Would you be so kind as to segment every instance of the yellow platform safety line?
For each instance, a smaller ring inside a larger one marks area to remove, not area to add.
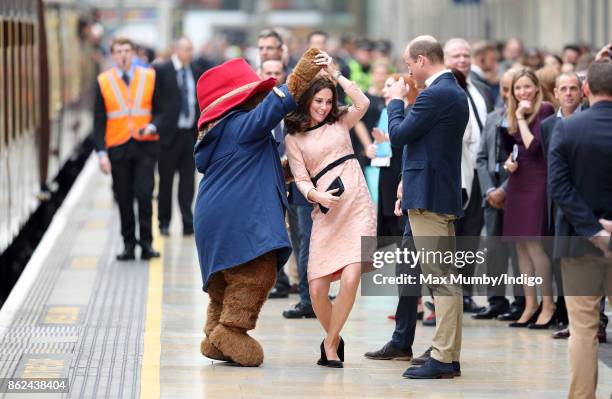
[[[144,349],[141,372],[140,397],[147,399],[155,399],[160,398],[160,374],[161,352],[161,332],[162,310],[163,288],[163,240],[157,228],[153,227],[153,248],[160,253],[160,257],[149,260],[149,275],[144,338]],[[157,207],[154,202],[152,220],[157,222]]]

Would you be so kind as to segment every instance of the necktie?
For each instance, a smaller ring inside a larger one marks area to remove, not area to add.
[[[181,96],[181,109],[180,114],[185,117],[189,117],[189,104],[188,95],[187,76],[186,69],[184,66],[180,71],[180,81],[179,88]]]
[[[125,83],[127,87],[128,86],[129,88],[130,83],[130,79],[128,74],[125,71],[122,75],[122,79]]]

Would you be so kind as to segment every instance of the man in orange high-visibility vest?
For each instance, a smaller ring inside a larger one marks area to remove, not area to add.
[[[155,70],[133,65],[134,45],[129,39],[117,38],[112,41],[110,48],[115,66],[99,75],[94,110],[94,137],[100,168],[103,173],[112,175],[114,196],[118,205],[121,221],[121,231],[124,242],[124,250],[117,255],[117,260],[124,261],[135,259],[135,249],[137,242],[142,248],[140,259],[147,260],[160,255],[152,247],[152,195],[154,183],[154,173],[158,152],[159,136],[153,121],[154,109]],[[136,238],[136,227],[134,211],[134,198],[138,202],[139,239]]]

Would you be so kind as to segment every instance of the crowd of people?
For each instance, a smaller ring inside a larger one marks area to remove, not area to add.
[[[525,47],[515,38],[501,44],[453,38],[442,44],[429,35],[412,39],[400,60],[394,58],[390,42],[343,37],[338,42],[322,31],[312,31],[302,45],[271,28],[258,34],[252,65],[262,82],[274,77],[278,86],[283,85],[306,48],[319,50],[315,63],[322,70],[296,102],[296,108],[268,132],[276,142],[279,160],[287,161],[294,180],[285,187],[288,198],[286,209],[296,268],[279,267],[269,298],[287,298],[291,292],[299,293],[299,302],[282,313],[285,318],[317,318],[325,331],[319,365],[342,368],[345,343],[339,335],[353,305],[361,273],[361,236],[401,236],[418,246],[423,237],[467,237],[461,245],[478,249],[480,236],[508,238],[494,241],[487,255],[487,273],[494,275],[509,273],[540,277],[544,283],[537,289],[531,286],[516,287],[512,300],[503,293],[490,291],[486,308],[473,301],[473,286],[448,284],[429,287],[433,302],[422,303],[417,296],[399,296],[392,339],[380,349],[364,355],[373,360],[413,360],[403,376],[411,378],[451,378],[460,376],[461,326],[464,311],[475,319],[508,321],[511,328],[545,329],[555,327],[554,338],[570,338],[571,397],[595,397],[597,374],[597,341],[606,342],[605,295],[612,296],[612,268],[610,242],[612,226],[612,130],[612,44],[594,52],[587,46],[567,44],[559,55]],[[181,37],[169,58],[159,55],[150,68],[132,65],[134,45],[128,40],[117,39],[110,45],[115,67],[99,76],[95,135],[101,170],[112,174],[125,246],[117,260],[134,260],[136,243],[142,245],[142,259],[158,256],[151,246],[151,204],[155,161],[159,169],[158,222],[162,235],[170,235],[172,181],[176,170],[180,173],[179,198],[184,235],[195,233],[192,210],[194,170],[193,149],[198,134],[202,100],[197,83],[199,75],[224,62],[227,51],[216,50],[195,58],[190,40]],[[420,357],[412,356],[416,322],[423,314],[423,304],[431,310],[422,323],[437,328],[431,346]],[[422,272],[437,275],[448,273],[440,264],[421,264]],[[140,238],[135,238],[133,199],[138,199]],[[590,248],[566,242],[572,236],[589,238]],[[340,280],[338,297],[329,296],[330,282]],[[551,251],[539,237],[558,236]],[[589,289],[579,294],[574,282],[579,280]],[[139,118],[135,126],[131,124],[130,106]],[[462,274],[474,274],[474,267],[461,269]]]

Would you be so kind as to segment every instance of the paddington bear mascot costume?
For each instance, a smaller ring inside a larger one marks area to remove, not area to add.
[[[284,173],[272,131],[285,115],[296,109],[298,100],[321,68],[312,62],[319,51],[311,48],[304,55],[288,79],[287,85],[275,87],[276,79],[261,80],[244,59],[233,59],[209,70],[200,77],[197,84],[197,93],[201,114],[198,124],[199,133],[194,155],[197,169],[203,176],[198,189],[194,218],[195,236],[204,289],[210,295],[204,332],[206,336],[201,343],[201,353],[208,358],[233,362],[243,366],[259,366],[263,361],[263,347],[246,332],[254,329],[261,309],[276,279],[277,270],[283,266],[292,251],[284,223],[287,204]]]

